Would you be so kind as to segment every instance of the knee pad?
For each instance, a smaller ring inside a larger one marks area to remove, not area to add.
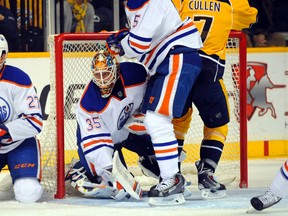
[[[15,199],[22,203],[33,203],[39,200],[41,197],[43,193],[43,189],[40,183],[39,182],[36,178],[22,178],[15,180],[14,185],[14,187]]]
[[[157,137],[162,136],[164,136],[172,132],[174,137],[176,137],[175,136],[173,132],[173,124],[171,123],[172,119],[172,117],[170,117],[157,113],[148,110],[145,116],[144,123],[148,133],[151,137],[152,139],[155,138],[155,132],[157,135]]]
[[[213,128],[209,128],[205,126],[204,127],[204,140],[215,140],[220,142],[223,143],[225,142],[228,132],[228,125],[226,124],[224,125],[219,127]]]
[[[192,108],[189,108],[186,114],[183,116],[179,118],[173,118],[172,121],[174,128],[174,132],[177,139],[181,139],[184,140],[184,138],[190,126],[190,123],[192,119]]]

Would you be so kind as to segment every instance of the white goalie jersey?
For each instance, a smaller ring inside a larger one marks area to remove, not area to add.
[[[0,73],[0,117],[1,123],[5,125],[8,129],[10,134],[7,138],[5,134],[1,141],[0,154],[6,153],[14,149],[22,143],[25,139],[33,137],[40,133],[42,128],[42,114],[40,104],[36,92],[28,75],[24,72],[18,68],[9,65],[5,65],[3,70]]]
[[[127,139],[129,132],[123,127],[129,117],[139,110],[146,88],[146,83],[147,73],[145,67],[137,63],[125,62],[120,64],[120,69],[119,78],[116,83],[111,94],[108,98],[101,97],[99,87],[92,81],[87,85],[79,102],[76,114],[78,127],[77,136],[78,147],[81,148],[87,162],[90,166],[91,171],[96,173],[99,175],[103,169],[112,166],[112,156],[114,149],[114,144],[119,143]]]

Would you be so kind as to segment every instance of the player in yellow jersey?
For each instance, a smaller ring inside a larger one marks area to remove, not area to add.
[[[228,131],[229,113],[226,88],[223,82],[223,76],[225,65],[225,54],[226,44],[231,30],[241,30],[248,27],[256,21],[257,9],[250,7],[247,0],[173,0],[179,12],[182,19],[185,19],[187,16],[191,18],[200,32],[204,47],[199,51],[202,59],[203,68],[192,90],[191,95],[193,102],[197,108],[204,123],[204,137],[201,144],[200,153],[200,160],[195,163],[198,171],[198,186],[202,193],[202,197],[207,198],[220,198],[226,196],[226,187],[215,180],[213,176],[221,156]],[[191,112],[191,105],[187,103],[186,110],[182,113],[186,113],[182,118],[174,119],[174,127],[179,143],[183,143],[185,131],[187,132],[191,118],[189,113]]]

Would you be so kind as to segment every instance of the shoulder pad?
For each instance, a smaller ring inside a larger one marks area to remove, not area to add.
[[[87,112],[99,112],[103,110],[106,106],[109,101],[109,99],[107,98],[103,98],[102,99],[101,94],[99,89],[93,81],[90,81],[87,86],[80,100],[80,106]]]
[[[2,79],[9,81],[16,84],[17,85],[24,86],[28,86],[32,85],[32,83],[30,77],[25,72],[18,68],[13,66],[7,65],[5,67],[5,72],[3,74]]]
[[[126,86],[137,85],[145,82],[147,78],[147,72],[144,66],[138,63],[128,62],[122,62],[124,63],[120,63],[120,74],[122,75],[124,82],[124,86]]]
[[[130,9],[133,10],[140,8],[144,5],[150,1],[151,0],[131,0],[129,1],[128,1],[126,6]]]

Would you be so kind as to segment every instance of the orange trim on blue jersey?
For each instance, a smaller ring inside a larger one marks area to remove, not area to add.
[[[6,66],[5,64],[0,71],[0,79],[1,79]]]
[[[4,82],[15,85],[19,87],[28,88],[32,87],[32,82],[29,86],[25,85],[21,85],[17,83],[7,80],[3,80],[5,79],[1,80],[0,81],[0,82]]]
[[[85,109],[82,105],[81,103],[82,97],[80,99],[80,108],[87,113],[91,114],[96,113],[98,113],[96,111],[90,112]],[[87,86],[86,84],[86,86],[82,94],[83,95],[85,95],[87,91],[90,84],[90,81]]]
[[[90,114],[90,115],[95,113],[96,114],[100,114],[104,112],[109,105],[111,100],[111,97],[110,97],[106,105],[100,112],[94,111],[87,111],[81,104],[80,102],[80,108],[86,112],[86,113]]]
[[[141,5],[140,7],[132,9],[127,6],[127,4],[124,6],[128,9],[126,10],[132,11],[136,11],[141,9],[147,5],[150,1],[151,0],[148,0],[148,1]]]
[[[152,104],[155,98],[156,97],[150,96],[149,101],[150,104]]]
[[[80,103],[80,108],[87,113],[92,114],[94,113],[99,114],[103,113],[109,105],[111,101],[112,97],[113,98],[119,101],[120,101],[122,100],[117,97],[111,94],[109,97],[109,101],[108,99],[107,103],[104,108],[100,111],[88,111],[83,107],[81,103],[82,98],[81,96]],[[138,86],[136,85],[132,85],[128,86],[128,87],[124,85],[124,80],[121,74],[119,74],[119,80],[120,78],[122,83],[123,89],[123,97],[127,97],[126,89],[124,88],[130,88],[134,86]],[[88,89],[89,85],[87,85],[83,92],[82,96],[86,94],[86,92]],[[141,82],[143,83],[137,84],[140,85],[144,83],[146,82]]]

